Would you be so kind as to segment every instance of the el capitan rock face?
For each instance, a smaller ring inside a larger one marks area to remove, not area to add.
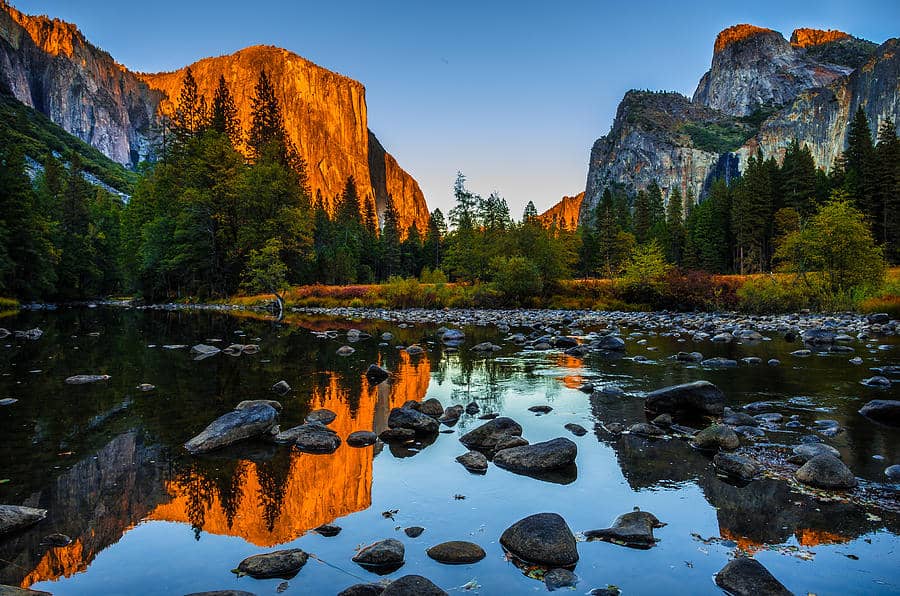
[[[838,31],[796,29],[789,42],[777,31],[739,24],[725,30],[717,37],[710,71],[703,75],[692,100],[679,94],[629,91],[621,102],[609,134],[597,140],[591,150],[582,215],[594,208],[606,186],[615,185],[633,193],[656,181],[667,195],[677,186],[684,195],[689,188],[701,200],[715,178],[729,180],[738,176],[757,149],[780,160],[793,138],[810,147],[818,168],[831,168],[845,147],[849,123],[858,106],[862,106],[875,132],[882,122],[900,117],[900,40],[892,39],[879,46]]]
[[[582,192],[574,196],[563,196],[562,199],[545,212],[539,215],[538,219],[545,227],[555,226],[558,228],[571,231],[576,229],[579,219],[579,215],[585,192]]]
[[[25,15],[0,0],[0,84],[9,88],[17,99],[49,116],[56,123],[120,163],[132,166],[150,155],[155,134],[159,129],[159,116],[172,114],[186,69],[156,74],[135,73],[116,63],[110,55],[90,44],[75,26],[59,20]],[[261,69],[267,70],[282,104],[286,129],[307,164],[308,178],[313,197],[320,195],[326,206],[333,208],[333,198],[341,193],[348,175],[355,178],[361,196],[376,201],[379,215],[383,210],[388,194],[395,199],[402,230],[415,222],[421,232],[426,229],[429,215],[424,196],[415,180],[387,153],[368,128],[364,85],[319,66],[287,50],[268,46],[253,46],[227,56],[207,58],[190,65],[200,91],[210,99],[220,76],[224,76],[234,97],[245,130],[250,123],[250,100]]]

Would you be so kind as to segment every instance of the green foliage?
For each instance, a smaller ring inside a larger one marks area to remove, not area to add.
[[[244,276],[243,288],[252,293],[270,293],[280,295],[288,286],[287,280],[288,268],[282,259],[281,254],[284,248],[280,240],[273,238],[267,241],[261,249],[254,249],[250,251],[247,267]]]
[[[885,268],[882,250],[876,244],[862,213],[852,205],[845,193],[836,190],[832,197],[803,228],[788,235],[779,248],[777,257],[783,261],[786,270],[815,280],[814,284],[821,284],[823,291],[831,295],[840,295],[861,287],[878,287],[883,283]]]
[[[627,285],[649,284],[657,283],[667,275],[672,267],[667,261],[662,247],[655,240],[635,247],[625,267],[622,280]]]
[[[737,293],[741,310],[753,313],[762,313],[798,312],[802,309],[810,308],[814,301],[814,293],[806,286],[797,283],[792,279],[783,279],[770,276],[766,276],[748,280],[738,289]]]
[[[493,272],[494,286],[506,299],[516,305],[520,305],[529,298],[540,295],[543,289],[541,274],[536,265],[527,258],[520,256],[509,257],[497,256],[491,262],[491,268]]]
[[[681,128],[690,138],[694,147],[701,150],[718,154],[736,151],[755,134],[756,129],[738,121],[722,121],[718,122],[698,123],[685,123]]]

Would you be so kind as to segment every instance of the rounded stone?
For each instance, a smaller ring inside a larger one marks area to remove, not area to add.
[[[500,538],[500,545],[514,556],[527,563],[551,567],[573,567],[579,559],[575,538],[565,521],[558,513],[538,513],[519,520],[504,531]]]
[[[448,564],[468,564],[477,562],[485,558],[486,554],[484,550],[478,545],[470,542],[462,541],[449,541],[431,547],[426,550],[426,554],[432,559],[441,563]]]

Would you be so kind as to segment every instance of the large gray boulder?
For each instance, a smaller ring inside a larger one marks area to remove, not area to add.
[[[407,407],[393,408],[390,413],[388,419],[388,427],[395,429],[400,428],[412,430],[418,435],[432,435],[437,433],[439,429],[439,422],[434,418],[417,410]]]
[[[820,454],[810,459],[796,471],[795,476],[802,483],[819,488],[832,489],[849,489],[857,486],[857,481],[852,472],[842,461],[830,454]]]
[[[0,537],[28,527],[37,523],[45,518],[47,514],[47,510],[22,506],[10,505],[0,505]]]
[[[716,385],[703,380],[662,388],[651,392],[646,396],[645,409],[655,413],[669,413],[675,415],[706,415],[719,416],[724,412],[725,395]]]
[[[568,438],[557,438],[553,440],[500,450],[495,455],[493,461],[499,467],[521,474],[537,474],[558,469],[573,464],[577,455],[577,445]]]
[[[498,417],[483,424],[460,437],[460,441],[467,447],[472,450],[490,453],[495,451],[499,442],[510,436],[521,436],[522,432],[522,427],[513,420],[507,417]]]
[[[866,403],[859,411],[860,414],[874,421],[891,426],[900,426],[900,400],[873,400]]]
[[[500,538],[500,544],[512,555],[524,562],[547,567],[573,567],[579,559],[575,538],[565,520],[557,513],[540,513],[523,518],[505,530]]]
[[[236,570],[237,575],[248,575],[255,578],[276,578],[289,579],[295,576],[307,562],[308,554],[300,549],[287,549],[251,556],[240,562]]]
[[[782,584],[760,563],[754,559],[743,556],[739,556],[731,561],[715,575],[715,581],[717,585],[735,596],[793,596],[791,592]]]
[[[258,404],[253,406],[229,412],[215,420],[200,433],[184,444],[185,449],[193,454],[203,453],[229,445],[239,441],[259,436],[269,432],[275,423],[278,415],[276,409],[266,404]]]

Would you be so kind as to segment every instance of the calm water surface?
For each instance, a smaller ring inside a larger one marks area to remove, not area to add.
[[[627,358],[570,358],[557,351],[523,352],[492,329],[467,329],[467,346],[483,340],[502,344],[504,350],[484,359],[466,350],[447,354],[431,341],[435,329],[424,325],[401,329],[387,323],[299,318],[278,327],[266,321],[210,313],[156,312],[97,308],[18,314],[0,319],[0,327],[45,330],[40,340],[0,340],[0,397],[20,400],[0,411],[0,502],[47,508],[48,518],[28,531],[0,543],[0,582],[65,594],[175,594],[214,589],[238,589],[272,595],[283,580],[238,579],[231,571],[243,557],[279,548],[298,547],[316,555],[288,585],[285,594],[333,594],[354,583],[380,579],[349,561],[358,546],[393,536],[406,545],[406,565],[389,577],[420,573],[454,594],[478,584],[478,594],[546,592],[545,587],[506,561],[497,539],[504,529],[522,517],[542,511],[558,511],[576,532],[609,526],[616,516],[638,506],[669,524],[656,532],[660,544],[646,552],[599,542],[579,542],[578,594],[614,583],[625,593],[721,593],[711,578],[738,549],[751,553],[795,594],[900,593],[900,525],[896,488],[883,484],[885,466],[900,462],[900,432],[867,421],[855,412],[868,399],[896,397],[896,389],[878,390],[859,385],[871,366],[900,363],[899,349],[880,351],[853,344],[865,365],[850,365],[848,355],[790,357],[799,346],[777,341],[719,346],[651,335],[645,346],[629,340]],[[331,426],[343,437],[360,429],[384,430],[390,408],[435,396],[446,406],[476,401],[484,412],[499,412],[520,422],[531,443],[565,435],[578,443],[577,474],[552,484],[492,467],[484,477],[470,474],[453,459],[465,451],[457,437],[483,421],[464,415],[458,425],[429,444],[352,448],[344,444],[332,455],[299,454],[284,446],[245,444],[200,457],[189,457],[180,445],[241,400],[274,397],[269,388],[283,378],[294,389],[283,399],[282,429],[299,424],[309,410],[325,406],[339,415]],[[888,501],[888,508],[839,500],[819,501],[778,479],[759,479],[739,488],[715,476],[709,458],[677,439],[650,441],[630,435],[614,438],[601,425],[644,421],[641,394],[661,386],[705,378],[724,388],[731,406],[762,400],[777,402],[772,411],[798,415],[807,428],[770,431],[767,442],[792,445],[819,419],[838,419],[845,431],[824,441],[837,447],[862,484]],[[347,339],[317,339],[312,330],[353,328],[397,336],[392,344],[422,342],[429,352],[417,358],[372,339],[354,344],[357,353],[342,359],[334,353]],[[667,360],[674,352],[697,349],[708,356],[781,358],[783,366],[708,370]],[[453,539],[475,541],[489,553],[486,559],[474,565],[444,566],[426,557],[425,548]],[[161,346],[214,341],[261,344],[260,354],[193,360],[187,349],[166,349]],[[594,398],[577,390],[583,381],[619,384],[630,397]],[[362,375],[372,361],[394,372],[391,381],[372,387]],[[86,386],[66,386],[64,379],[73,374],[109,374],[109,381]],[[70,546],[52,548],[40,543],[54,531],[72,537]],[[326,539],[309,530],[327,522],[344,528],[338,536]],[[562,426],[573,421],[589,429],[587,436],[573,438]],[[427,528],[419,538],[407,538],[401,530],[414,524]],[[553,412],[539,417],[527,409],[536,404],[551,404]],[[147,393],[134,389],[141,382],[158,387]]]

